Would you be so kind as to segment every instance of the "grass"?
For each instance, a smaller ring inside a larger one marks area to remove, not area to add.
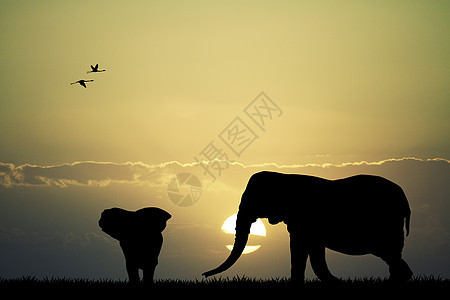
[[[258,279],[241,276],[243,277],[221,278],[223,277],[198,280],[188,280],[168,279],[155,281],[154,288],[167,290],[171,289],[175,289],[179,291],[185,289],[235,289],[239,288],[254,289],[285,289],[292,288],[292,286],[287,278]],[[303,290],[362,290],[389,289],[393,287],[405,290],[430,289],[450,289],[450,280],[432,276],[417,276],[405,284],[398,286],[394,286],[385,279],[381,278],[368,278],[342,279],[339,284],[331,286],[324,284],[317,280],[307,280],[302,287]],[[35,277],[20,277],[22,278],[8,279],[0,278],[0,288],[79,288],[120,289],[135,289],[141,286],[130,286],[127,281],[114,280],[106,279],[102,280],[59,278],[49,278],[39,279]]]

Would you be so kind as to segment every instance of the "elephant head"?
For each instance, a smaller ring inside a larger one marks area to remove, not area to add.
[[[148,207],[140,209],[134,212],[115,207],[104,210],[98,223],[104,232],[108,234],[112,237],[120,241],[142,235],[142,233],[147,233],[151,232],[160,233],[165,229],[167,220],[171,218],[170,214],[163,210],[155,207]]]
[[[218,267],[212,270],[202,273],[203,276],[208,277],[225,271],[231,267],[239,258],[243,252],[248,240],[248,236],[250,232],[251,225],[259,218],[268,218],[271,224],[275,224],[284,221],[285,217],[280,211],[280,207],[274,207],[271,203],[272,195],[265,192],[268,192],[255,187],[255,182],[260,185],[261,176],[255,173],[251,178],[244,193],[243,193],[236,222],[236,232],[234,246],[228,258]]]

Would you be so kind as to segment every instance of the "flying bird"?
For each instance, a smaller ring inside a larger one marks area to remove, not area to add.
[[[96,64],[95,67],[91,65],[92,66],[90,66],[92,70],[91,71],[87,71],[87,73],[102,72],[107,71],[103,69],[104,70],[98,70],[98,64]]]
[[[78,81],[71,83],[71,85],[79,83],[79,84],[85,88],[86,88],[86,84],[84,83],[89,82],[95,81],[93,80],[78,80]]]

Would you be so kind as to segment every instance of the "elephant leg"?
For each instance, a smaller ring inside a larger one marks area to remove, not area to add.
[[[155,269],[158,263],[158,259],[146,264],[143,270],[143,281],[146,286],[150,286],[153,285],[154,281],[154,277]]]
[[[402,283],[407,281],[412,277],[413,273],[412,271],[406,262],[402,259],[401,254],[397,255],[387,256],[381,256],[382,259],[388,264],[390,276],[388,281]]]
[[[316,247],[311,247],[309,251],[310,261],[313,270],[317,277],[323,282],[327,282],[327,283],[339,281],[336,277],[332,275],[328,268],[325,258],[325,247],[321,246],[314,246]]]
[[[160,234],[150,241],[148,243],[144,248],[145,250],[145,258],[143,272],[143,281],[146,286],[151,286],[154,282],[154,277],[155,269],[158,264],[158,258],[162,247],[163,241],[162,233]]]
[[[129,259],[126,259],[126,269],[128,274],[129,282],[129,283],[134,284],[136,284],[140,282],[139,274],[139,270],[138,266]]]
[[[300,244],[298,240],[295,236],[291,235],[290,238],[291,265],[291,281],[294,283],[304,283],[304,277],[306,266],[308,256],[306,248]]]
[[[139,266],[137,262],[136,261],[136,254],[133,250],[133,246],[126,242],[120,242],[119,244],[122,249],[125,259],[126,264],[126,268],[129,280],[129,283],[135,284],[140,282],[139,273]]]

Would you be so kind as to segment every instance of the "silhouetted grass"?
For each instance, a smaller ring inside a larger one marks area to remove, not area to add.
[[[247,289],[281,289],[296,288],[296,286],[292,286],[287,278],[257,279],[243,276],[230,278],[224,277],[196,280],[186,280],[172,279],[156,280],[153,287],[157,289],[226,289],[246,288]],[[302,290],[333,289],[353,290],[358,289],[388,289],[393,287],[403,289],[438,289],[450,287],[450,280],[439,277],[431,276],[417,276],[408,282],[399,286],[391,284],[387,279],[367,277],[368,278],[345,279],[341,279],[339,283],[331,286],[323,283],[318,280],[307,280],[301,288]],[[131,289],[142,288],[142,286],[130,286],[127,281],[105,279],[101,280],[97,280],[78,278],[74,279],[66,278],[49,278],[39,279],[35,277],[20,277],[22,278],[8,279],[0,278],[0,288],[89,288],[112,289]]]

